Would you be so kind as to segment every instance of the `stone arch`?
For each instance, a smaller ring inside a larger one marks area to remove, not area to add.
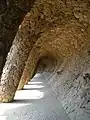
[[[46,55],[41,57],[38,62],[36,68],[35,72],[36,70],[36,74],[37,72],[42,73],[45,71],[48,72],[52,72],[54,69],[55,64],[56,66],[57,61],[54,56],[53,57],[50,53],[50,55]],[[53,67],[52,68],[52,66],[53,66]]]
[[[46,56],[52,56],[50,52],[46,50],[41,48],[40,46],[40,48],[36,47],[37,48],[34,47],[31,51],[29,55],[28,59],[26,63],[26,65],[23,72],[21,79],[19,84],[18,89],[22,89],[27,82],[32,78],[34,74],[36,69],[37,69],[38,63],[40,59]]]
[[[13,100],[15,93],[15,92],[17,89],[20,79],[21,76],[25,65],[25,63],[28,57],[28,55],[33,46],[37,40],[40,36],[41,32],[42,33],[49,28],[52,27],[52,21],[49,21],[48,18],[49,14],[47,17],[46,12],[46,10],[43,10],[48,8],[49,7],[44,5],[44,1],[38,1],[40,0],[36,1],[32,9],[27,14],[24,19],[22,23],[19,27],[19,29],[13,42],[13,44],[11,48],[9,54],[8,52],[7,60],[3,69],[2,75],[1,77],[0,94],[0,101],[5,102],[9,102]],[[50,8],[52,8],[51,6],[55,6],[51,2]],[[53,12],[52,17],[56,16],[55,15]],[[45,4],[50,4],[47,2],[45,2]],[[51,9],[52,12],[53,9]],[[16,71],[18,72],[15,72]]]
[[[90,85],[86,82],[90,80],[85,75],[83,80],[83,76],[84,72],[90,72],[90,61],[89,52],[88,52],[90,48],[90,35],[89,37],[90,29],[90,20],[88,19],[87,8],[84,7],[79,3],[82,7],[78,6],[81,9],[76,8],[77,4],[69,4],[65,2],[58,0],[49,0],[51,1],[43,0],[37,0],[30,12],[27,14],[23,21],[15,38],[9,54],[8,53],[7,61],[3,70],[2,79],[1,77],[0,96],[0,101],[3,102],[9,102],[13,100],[16,91],[18,86],[19,82],[23,83],[21,87],[23,87],[25,83],[26,82],[31,78],[35,70],[37,64],[40,58],[46,55],[47,57],[48,53],[49,53],[56,58],[57,62],[57,64],[54,70],[54,74],[52,74],[51,78],[49,77],[50,82],[53,90],[55,92],[56,96],[61,102],[68,115],[72,118],[74,113],[74,119],[78,118],[79,120],[79,116],[86,116],[83,111],[82,106],[84,108],[88,103],[90,99]],[[80,105],[80,104],[82,100],[82,105]],[[87,4],[89,7],[88,3],[84,3]],[[70,5],[70,7],[66,6]],[[77,2],[79,1],[74,1]],[[71,9],[74,8],[73,10]],[[87,75],[89,74],[84,74]],[[53,80],[52,78],[53,75]],[[20,80],[21,77],[21,82]],[[79,110],[80,112],[77,111]]]
[[[82,45],[80,48],[80,43],[83,43],[84,37],[85,37],[83,33],[83,32],[80,31],[80,28],[77,24],[76,26],[75,20],[73,23],[69,23],[62,26],[63,25],[56,27],[54,27],[48,30],[41,34],[41,37],[39,38],[38,39],[30,53],[30,54],[27,61],[25,69],[22,76],[23,76],[22,79],[24,79],[20,81],[22,81],[27,78],[28,80],[24,80],[27,81],[28,81],[31,78],[30,75],[31,74],[32,77],[32,75],[33,74],[37,61],[41,58],[39,57],[43,56],[49,52],[50,53],[59,61],[58,64],[61,64],[63,60],[65,61],[64,59],[68,59],[66,61],[70,61],[68,60],[71,59],[73,54],[77,53],[75,52],[79,53],[84,47],[84,45],[82,49]],[[23,86],[24,86],[24,81],[23,84],[21,83],[19,84],[21,84],[18,89],[22,89]]]

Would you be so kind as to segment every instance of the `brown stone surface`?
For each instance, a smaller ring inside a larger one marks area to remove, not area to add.
[[[1,81],[0,94],[0,101],[4,102],[8,102],[12,100],[14,96],[15,92],[17,88],[22,89],[24,84],[37,72],[41,72],[45,76],[46,80],[50,83],[53,90],[56,96],[60,101],[65,110],[72,120],[90,120],[90,0],[81,0],[65,0],[37,0],[34,5],[32,9],[28,13],[24,19],[24,20],[19,28],[18,32],[15,38],[9,54],[8,53],[7,61],[3,70]],[[24,2],[23,0],[22,3],[18,4],[18,7],[21,9]],[[48,58],[50,59],[45,60],[44,57]],[[17,2],[14,3],[17,5]]]

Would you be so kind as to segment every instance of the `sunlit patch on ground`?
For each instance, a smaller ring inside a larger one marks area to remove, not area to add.
[[[35,99],[39,99],[43,98],[44,95],[43,92],[38,91],[40,90],[23,90],[21,91],[17,91],[16,93],[15,100],[17,100],[21,99],[19,100],[24,99],[28,99],[26,100]]]
[[[22,104],[12,103],[1,103],[0,105],[0,120],[3,120],[1,118],[4,118],[4,112],[5,112],[10,109],[17,108],[23,106],[24,106],[28,103],[23,104],[25,103]]]
[[[35,88],[35,89],[39,88],[43,88],[45,86],[41,85],[25,85],[24,88],[25,89],[31,88],[29,89]]]
[[[8,116],[0,116],[0,120],[6,120],[6,117]]]
[[[38,85],[39,84],[43,84],[43,82],[35,82],[31,81],[27,83],[31,85],[37,84]]]

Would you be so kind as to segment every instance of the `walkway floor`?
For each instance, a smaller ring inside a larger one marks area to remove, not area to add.
[[[24,90],[18,91],[17,90],[15,98],[13,102],[14,103],[1,103],[0,106],[0,120],[70,120],[66,114],[64,110],[61,106],[59,102],[55,97],[50,87],[45,81],[44,77],[42,75],[38,74],[36,74],[36,75],[32,80],[32,81],[27,84],[29,85],[25,85]]]

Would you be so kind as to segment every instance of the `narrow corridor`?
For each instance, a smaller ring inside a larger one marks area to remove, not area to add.
[[[23,90],[17,91],[13,102],[11,103],[1,103],[0,106],[0,120],[70,120],[66,114],[64,110],[61,106],[59,102],[55,97],[51,89],[50,88],[49,84],[46,82],[45,81],[44,76],[39,74],[36,74],[34,78],[26,85],[25,86]]]

